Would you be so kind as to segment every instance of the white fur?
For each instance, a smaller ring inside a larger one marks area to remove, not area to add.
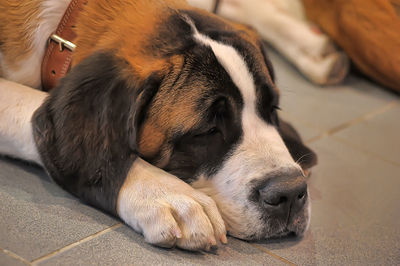
[[[150,164],[139,158],[137,158],[133,164],[123,185],[119,193],[117,208],[117,212],[122,219],[135,230],[143,234],[147,242],[158,245],[170,247],[176,245],[185,249],[209,249],[211,245],[216,245],[216,239],[226,243],[226,229],[215,203],[212,199],[201,192],[195,190],[189,185],[185,183],[176,177]]]
[[[41,66],[48,39],[52,33],[54,33],[61,19],[71,0],[44,0],[41,4],[41,11],[39,17],[40,21],[35,30],[29,37],[31,44],[30,50],[31,50],[30,56],[22,61],[17,63],[17,68],[9,68],[4,60],[0,60],[3,77],[9,80],[35,88],[40,88],[41,84]]]
[[[264,178],[268,173],[278,169],[289,168],[297,169],[301,172],[300,166],[294,162],[282,139],[274,126],[268,124],[258,116],[256,109],[256,87],[252,76],[243,58],[233,47],[216,41],[198,32],[193,22],[187,17],[187,22],[191,25],[195,38],[198,42],[211,48],[219,62],[224,68],[240,91],[244,102],[242,113],[242,120],[243,137],[241,142],[232,153],[228,160],[226,160],[220,170],[212,177],[201,176],[192,186],[203,191],[215,199],[229,228],[230,233],[236,236],[243,237],[253,234],[254,232],[261,233],[265,227],[264,222],[258,219],[249,219],[249,217],[258,217],[258,206],[249,203],[248,196],[251,181]]]
[[[0,154],[22,159],[40,164],[42,164],[33,138],[32,131],[31,118],[34,112],[43,102],[48,93],[40,91],[0,78]]]

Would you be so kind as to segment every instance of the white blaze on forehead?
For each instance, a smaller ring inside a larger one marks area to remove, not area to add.
[[[256,97],[255,92],[255,87],[253,77],[249,71],[247,66],[242,56],[231,46],[216,41],[203,34],[199,33],[193,22],[188,18],[186,18],[187,23],[191,26],[194,33],[194,38],[200,43],[211,48],[218,61],[222,65],[229,75],[234,83],[239,89],[242,95],[244,102],[245,108],[255,108]]]
[[[214,40],[198,31],[193,22],[190,18],[186,17],[186,21],[191,27],[194,33],[194,38],[200,43],[211,48],[219,63],[222,65],[229,75],[233,82],[238,88],[242,96],[244,104],[242,115],[242,124],[244,136],[242,146],[245,144],[253,146],[262,145],[258,147],[256,152],[267,155],[273,153],[274,149],[276,149],[284,153],[288,154],[288,151],[275,127],[266,123],[257,113],[256,107],[257,105],[256,88],[253,77],[245,61],[236,49],[231,46]],[[253,147],[246,146],[246,148],[252,149]],[[270,146],[274,146],[272,150]]]
[[[191,26],[195,40],[204,45],[210,47],[219,62],[229,75],[231,79],[240,91],[244,104],[242,112],[242,122],[243,136],[241,144],[237,148],[236,154],[229,160],[225,162],[225,167],[237,159],[244,156],[250,156],[253,158],[241,158],[245,160],[249,159],[252,161],[266,161],[258,167],[265,168],[269,164],[273,167],[277,167],[291,165],[295,165],[283,141],[275,127],[267,123],[257,113],[257,105],[256,88],[253,77],[244,59],[236,49],[229,45],[217,41],[199,32],[193,22],[189,17],[185,17],[186,22]]]
[[[293,160],[277,130],[274,126],[267,123],[257,114],[257,105],[256,88],[253,77],[244,59],[236,49],[229,45],[214,40],[198,31],[190,18],[186,17],[187,23],[191,26],[194,33],[193,37],[201,44],[210,47],[219,62],[229,75],[231,79],[240,91],[244,104],[241,117],[242,123],[243,135],[240,143],[230,152],[230,156],[210,179],[202,173],[192,185],[194,187],[213,197],[220,209],[223,216],[229,227],[230,232],[239,237],[252,234],[258,234],[264,230],[264,222],[259,220],[259,208],[254,204],[250,204],[248,197],[251,192],[250,182],[255,179],[262,179],[270,172],[282,168],[300,168]]]

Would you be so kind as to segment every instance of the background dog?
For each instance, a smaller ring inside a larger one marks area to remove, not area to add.
[[[40,62],[43,55],[47,38],[56,27],[69,1],[9,2],[1,3],[0,52],[2,78],[0,82],[0,153],[35,162],[43,166],[58,185],[86,202],[119,217],[136,231],[142,233],[149,243],[169,247],[175,245],[187,249],[208,249],[219,241],[226,243],[226,231],[238,238],[252,240],[291,234],[302,235],[308,226],[310,205],[303,171],[316,164],[315,154],[303,145],[296,131],[290,125],[278,119],[279,93],[275,85],[272,67],[256,33],[248,27],[226,21],[204,11],[192,8],[182,1],[120,1],[90,1],[80,14],[76,28],[77,37],[72,69],[50,94],[26,87],[40,87]]]

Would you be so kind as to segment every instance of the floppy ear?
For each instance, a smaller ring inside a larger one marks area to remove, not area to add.
[[[268,54],[265,45],[266,44],[260,43],[260,45],[264,61],[268,69],[270,77],[271,77],[272,82],[276,83],[275,82],[275,74],[271,61],[269,59]]]
[[[304,171],[312,167],[317,164],[317,157],[315,153],[302,142],[301,138],[298,133],[293,126],[279,118],[279,126],[278,130],[291,155],[295,161],[299,163]]]
[[[132,81],[128,82],[119,74],[129,67],[127,63],[106,52],[100,52],[92,55],[73,68],[70,72],[50,94],[46,101],[35,113],[32,120],[35,142],[44,165],[49,174],[61,187],[90,204],[116,215],[116,204],[119,190],[123,183],[128,171],[136,157],[136,130],[147,104],[157,91],[161,79],[154,75],[143,81]]]

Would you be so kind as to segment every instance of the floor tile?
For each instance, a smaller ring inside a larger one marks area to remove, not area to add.
[[[323,130],[319,129],[313,125],[306,121],[303,121],[292,115],[286,112],[282,111],[280,112],[279,113],[279,117],[285,121],[290,123],[297,131],[300,135],[303,141],[306,142],[318,136],[323,133]]]
[[[0,250],[0,265],[5,266],[24,266],[28,265],[28,264],[11,256],[7,255],[7,254]]]
[[[272,50],[269,53],[277,78],[277,84],[281,92],[281,109],[300,121],[304,121],[316,128],[325,131],[336,127],[383,106],[397,97],[393,94],[370,82],[350,74],[343,84],[335,86],[320,87],[307,81],[297,70],[284,59]]]
[[[282,265],[286,265],[282,261],[278,260],[242,241],[230,238],[228,245],[220,246],[216,254],[197,253],[184,251],[177,249],[163,249],[152,246],[144,242],[143,237],[136,233],[128,227],[124,226],[111,232],[105,234],[46,260],[38,264],[41,265],[142,265]]]
[[[310,192],[312,200],[312,215],[310,228],[303,239],[281,239],[267,242],[262,245],[275,253],[297,264],[304,265],[394,265],[400,262],[400,172],[400,168],[370,156],[332,139],[328,138],[316,142],[311,145],[319,156],[319,164],[314,170],[310,180]]]
[[[29,261],[104,229],[118,222],[116,219],[110,217],[95,209],[83,204],[64,191],[49,179],[42,169],[25,164],[21,162],[8,159],[0,158],[0,203],[0,211],[1,215],[0,224],[0,248],[6,249],[18,254]]]
[[[400,165],[400,102],[396,107],[365,121],[360,122],[337,133],[334,136],[344,140],[352,145],[354,145],[358,148],[377,155]]]

